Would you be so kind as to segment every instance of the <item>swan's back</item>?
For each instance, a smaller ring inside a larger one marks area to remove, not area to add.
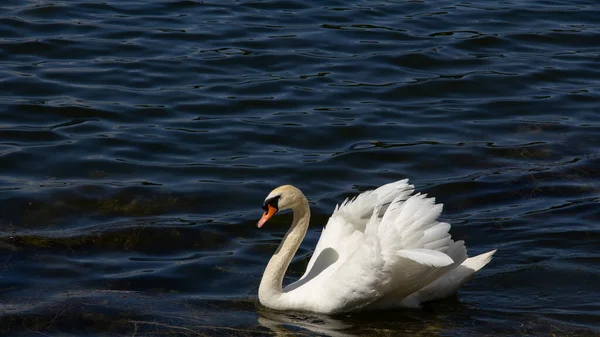
[[[372,191],[365,192],[352,199],[348,199],[336,208],[323,231],[305,272],[301,279],[285,288],[282,301],[287,302],[290,309],[331,313],[405,306],[418,306],[422,301],[435,299],[437,294],[448,296],[448,289],[457,288],[469,279],[476,270],[460,266],[467,261],[466,249],[462,241],[453,241],[448,232],[451,226],[447,223],[437,221],[443,206],[422,194],[411,195],[415,189],[406,179],[382,186]],[[488,258],[484,259],[477,270],[486,265],[494,252],[490,252]]]

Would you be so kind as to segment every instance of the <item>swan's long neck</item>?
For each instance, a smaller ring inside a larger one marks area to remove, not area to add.
[[[260,302],[264,305],[272,308],[277,306],[277,301],[282,293],[282,285],[283,279],[291,261],[300,245],[306,234],[310,219],[310,210],[306,198],[302,195],[302,202],[297,206],[293,208],[293,221],[291,227],[288,231],[274,254],[267,265],[260,284],[258,294]]]

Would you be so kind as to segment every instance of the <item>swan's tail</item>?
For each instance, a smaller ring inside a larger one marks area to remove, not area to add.
[[[491,261],[492,257],[497,250],[497,249],[492,250],[492,251],[475,256],[476,257],[467,258],[461,265],[473,270],[473,273],[477,272]]]
[[[472,278],[474,274],[491,261],[492,257],[497,250],[496,249],[489,252],[478,255],[474,257],[468,258],[460,265],[418,291],[404,299],[402,305],[409,307],[417,307],[424,302],[452,296],[456,293],[458,289]]]

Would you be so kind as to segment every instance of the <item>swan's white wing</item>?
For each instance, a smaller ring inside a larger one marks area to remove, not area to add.
[[[443,253],[437,251],[426,249],[404,249],[399,251],[398,252],[398,256],[403,258],[417,262],[420,264],[432,267],[442,267],[449,266],[455,262],[447,255]]]
[[[383,307],[390,306],[390,301],[398,303],[404,298],[434,281],[456,263],[447,253],[454,244],[448,233],[451,225],[436,221],[442,210],[442,205],[435,205],[435,199],[418,194],[407,199],[403,196],[396,197],[390,204],[382,218],[378,217],[376,209],[367,225],[365,232],[365,241],[377,246],[377,251],[381,263],[374,268],[378,268],[377,281],[361,277],[367,273],[356,272],[357,267],[364,265],[353,256],[340,265],[337,272],[325,284],[335,285],[337,294],[345,296],[347,304],[342,310],[353,310],[369,307]],[[362,293],[378,294],[374,297],[361,297]],[[453,256],[458,258],[461,254],[453,252]],[[457,246],[452,249],[459,250]],[[356,290],[362,288],[362,292]],[[369,293],[364,289],[370,289]]]
[[[326,226],[323,230],[312,256],[308,264],[304,277],[308,274],[318,259],[322,263],[315,266],[321,270],[338,261],[343,261],[353,254],[358,246],[363,243],[363,237],[366,225],[376,208],[385,210],[394,199],[405,200],[414,190],[414,186],[409,184],[407,179],[384,185],[374,190],[364,192],[352,199],[346,199],[341,205],[337,205]],[[322,258],[322,251],[327,248],[332,248],[338,255],[335,260],[330,259],[326,261]]]
[[[386,267],[389,277],[394,281],[392,285],[382,285],[385,295],[378,301],[373,303],[372,307],[381,308],[396,306],[406,297],[426,286],[462,263],[466,258],[466,249],[462,241],[454,242],[448,232],[451,226],[447,223],[436,221],[443,209],[443,204],[435,204],[435,198],[426,198],[426,195],[416,194],[404,202],[393,201],[383,218],[378,228],[382,247],[382,252],[386,261]],[[412,260],[419,263],[419,268],[413,268],[407,276],[407,270],[402,266],[404,262],[400,258],[403,250],[422,250],[439,253],[447,256],[450,262],[446,266],[429,264],[430,268],[426,271],[422,266],[428,262],[424,259]]]
[[[466,254],[463,242],[454,242],[448,233],[450,225],[436,220],[442,210],[442,205],[436,205],[434,199],[419,194],[409,197],[413,188],[404,181],[384,186],[386,193],[376,194],[379,189],[358,197],[336,209],[321,237],[306,274],[311,275],[311,268],[321,269],[318,275],[313,273],[312,279],[305,282],[299,287],[293,287],[288,295],[296,299],[299,306],[310,310],[331,313],[373,308],[396,306],[406,297],[424,287],[464,261]],[[324,267],[318,262],[321,255],[330,249],[338,252],[337,258]],[[363,217],[370,213],[370,218],[364,222]],[[372,210],[367,210],[366,204],[372,206]]]

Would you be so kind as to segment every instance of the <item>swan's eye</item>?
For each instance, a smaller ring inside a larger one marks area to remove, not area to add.
[[[276,209],[277,210],[279,209],[278,204],[279,200],[281,196],[279,195],[268,199],[264,202],[262,207],[265,212],[269,211],[268,210],[268,207],[269,205]]]

